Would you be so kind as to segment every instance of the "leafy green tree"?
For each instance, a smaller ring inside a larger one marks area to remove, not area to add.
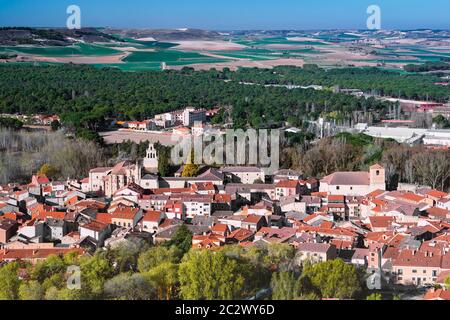
[[[103,290],[103,286],[107,279],[111,278],[114,274],[114,268],[110,265],[108,260],[101,255],[102,254],[97,253],[92,257],[83,257],[80,263],[81,277],[81,281],[82,287],[84,292],[95,298],[101,297]]]
[[[52,287],[54,287],[58,289],[65,287],[67,283],[67,279],[65,271],[63,272],[52,274],[43,280],[42,284],[43,288],[47,290]]]
[[[44,175],[51,179],[55,178],[57,176],[58,172],[58,170],[54,167],[46,163],[47,164],[43,164],[37,173],[39,175]]]
[[[83,128],[79,128],[78,130],[77,128],[76,135],[77,137],[88,141],[92,141],[98,143],[99,145],[103,145],[104,143],[104,141],[102,137],[96,132],[95,131]]]
[[[19,120],[14,118],[4,117],[0,117],[0,128],[5,128],[17,130],[21,129],[23,126],[23,122]]]
[[[166,146],[161,145],[158,141],[154,146],[157,152],[158,156],[158,171],[159,175],[163,177],[168,176],[170,169],[170,156],[171,148]]]
[[[226,256],[221,252],[212,252],[208,250],[191,250],[188,254],[184,256],[179,267],[180,294],[183,299],[192,300],[228,300],[241,298],[244,279],[239,272],[239,268],[237,262],[233,259]]]
[[[168,246],[174,246],[178,248],[183,254],[188,252],[191,249],[192,245],[192,233],[185,224],[182,224],[178,229],[170,241],[167,242],[163,245]]]
[[[106,253],[106,258],[109,262],[114,268],[116,273],[135,271],[137,270],[137,266],[139,254],[144,251],[148,248],[148,244],[142,240],[133,238],[120,243],[120,244],[113,248],[109,248]]]
[[[147,279],[149,280],[153,288],[155,288],[156,294],[158,300],[170,300],[175,297],[176,293],[176,287],[178,283],[178,265],[174,263],[170,262],[164,262],[149,270],[146,274]]]
[[[38,281],[33,280],[26,282],[22,282],[19,288],[19,296],[20,300],[42,300],[44,297],[45,291],[41,284]]]
[[[182,177],[194,177],[197,175],[199,168],[198,164],[195,164],[195,154],[193,149],[192,149],[188,157],[189,158],[186,164],[184,165],[182,173]]]
[[[61,125],[59,121],[57,120],[53,120],[51,123],[51,129],[52,131],[56,131],[60,129],[61,127]]]
[[[442,115],[439,115],[434,118],[433,119],[433,123],[437,125],[440,128],[446,128],[450,126],[448,119],[446,118]]]
[[[340,298],[338,299],[354,298],[361,289],[361,280],[357,270],[354,265],[347,264],[340,259],[336,259],[312,265],[305,265],[301,278],[307,277],[313,286],[319,290],[322,296],[326,298]]]
[[[156,267],[164,263],[179,263],[183,253],[178,247],[174,246],[167,247],[165,246],[156,246],[150,248],[139,255],[138,262],[138,270],[143,273],[147,272]]]
[[[154,290],[151,286],[147,278],[142,274],[136,273],[131,275],[128,273],[122,273],[109,280],[105,281],[104,291],[105,295],[108,299],[119,300],[151,300],[154,296]]]
[[[65,273],[67,268],[66,264],[63,257],[58,255],[51,255],[43,261],[37,263],[31,271],[31,275],[32,279],[36,280],[40,283],[42,283],[46,280],[48,280],[53,276],[57,276]],[[61,276],[57,281],[63,280]]]
[[[20,280],[18,276],[19,265],[16,261],[12,263],[9,263],[1,267],[0,268],[0,300],[14,300],[18,298],[18,292],[20,284]]]
[[[366,300],[383,300],[382,297],[383,296],[379,293],[372,293],[374,294],[369,294],[371,295],[367,296]]]
[[[292,245],[281,243],[274,243],[268,245],[267,250],[267,254],[265,257],[265,263],[270,267],[274,267],[278,269],[281,268],[287,269],[292,268],[293,260],[295,254],[295,250]]]
[[[298,282],[295,276],[292,272],[275,272],[272,276],[271,284],[272,292],[272,300],[293,300],[299,296]]]
[[[221,248],[221,252],[225,255],[237,261],[239,269],[239,272],[245,280],[242,292],[242,295],[248,297],[253,296],[262,288],[266,288],[270,286],[270,284],[272,273],[263,261],[265,256],[267,255],[267,248],[262,248],[255,246],[245,247],[245,248],[239,245],[228,245]]]
[[[77,289],[72,290],[66,287],[60,288],[60,289],[56,287],[53,286],[48,288],[45,294],[45,300],[56,300],[61,301],[68,300],[66,301],[75,300],[83,300],[85,299],[83,295],[81,290],[77,290]]]
[[[448,291],[449,289],[450,291],[450,276],[448,276],[445,280],[445,285]]]

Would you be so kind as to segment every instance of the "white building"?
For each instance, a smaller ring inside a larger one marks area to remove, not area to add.
[[[195,110],[195,108],[186,108],[183,112],[183,125],[189,127],[193,126],[195,122],[205,122],[206,120],[206,111],[202,109],[198,110]]]
[[[232,182],[238,182],[244,184],[253,184],[257,181],[265,182],[265,174],[263,169],[256,167],[225,167],[221,169],[224,174],[233,180],[238,180]]]
[[[385,174],[385,170],[382,166],[378,165],[371,166],[369,172],[336,172],[323,178],[320,182],[320,192],[324,192],[330,195],[360,196],[364,196],[377,189],[386,190]]]
[[[427,145],[436,145],[449,146],[450,148],[450,130],[428,130],[423,140],[424,144]]]

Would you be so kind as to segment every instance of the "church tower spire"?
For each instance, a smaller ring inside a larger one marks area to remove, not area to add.
[[[144,159],[143,164],[145,171],[149,172],[150,173],[154,173],[158,172],[158,157],[156,149],[155,150],[154,144],[150,143],[148,148],[146,152],[146,155]]]

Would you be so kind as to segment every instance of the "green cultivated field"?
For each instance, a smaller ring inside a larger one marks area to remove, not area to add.
[[[100,45],[88,44],[79,44],[70,46],[62,47],[31,47],[27,46],[5,47],[0,47],[0,51],[12,52],[16,52],[18,53],[36,55],[54,57],[62,57],[74,55],[96,56],[100,56],[120,54],[121,52],[117,50]]]
[[[123,38],[119,35],[114,35],[118,42],[90,44],[80,43],[65,47],[61,46],[48,47],[30,46],[0,46],[0,53],[12,53],[54,57],[87,56],[102,56],[115,55],[127,52],[128,56],[123,59],[123,63],[106,64],[100,58],[95,66],[100,68],[107,67],[117,68],[127,71],[152,70],[159,70],[161,62],[165,62],[169,66],[177,66],[197,64],[210,64],[213,68],[215,63],[221,63],[239,59],[244,59],[252,61],[261,61],[285,58],[300,58],[309,63],[316,63],[324,67],[334,67],[339,66],[339,62],[327,61],[327,54],[334,48],[343,48],[341,42],[358,39],[358,35],[338,34],[331,36],[318,36],[308,41],[292,41],[285,37],[255,37],[251,38],[238,36],[231,39],[234,43],[245,45],[243,49],[234,51],[226,50],[211,51],[209,52],[222,57],[211,57],[199,52],[192,51],[186,52],[177,50],[177,43],[153,41],[143,41],[130,38]],[[430,48],[419,45],[395,45],[380,49],[374,49],[377,55],[370,60],[358,58],[354,60],[350,59],[346,62],[399,63],[405,64],[412,63],[422,63],[430,61],[439,61],[450,58],[450,53],[447,49],[437,48]],[[137,51],[117,49],[131,47]],[[279,45],[279,47],[267,47],[267,45]],[[303,33],[296,36],[307,38]],[[334,43],[325,43],[329,41]]]
[[[185,52],[170,50],[162,50],[164,51],[146,52],[134,52],[129,55],[123,59],[124,62],[131,63],[146,63],[151,62],[155,63],[165,62],[169,65],[182,65],[186,64],[209,63],[214,63],[225,62],[228,60],[210,57],[193,52]]]

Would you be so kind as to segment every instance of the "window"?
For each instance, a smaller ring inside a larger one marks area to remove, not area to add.
[[[378,169],[376,172],[377,177],[378,176],[380,175],[380,171]]]
[[[437,277],[438,273],[438,271],[437,270],[433,270],[432,273],[432,277]]]
[[[399,275],[402,275],[403,274],[403,270],[401,269],[399,269],[398,272]]]
[[[417,270],[414,269],[413,268],[412,273],[417,273]]]
[[[340,186],[336,186],[336,190],[340,190]]]

